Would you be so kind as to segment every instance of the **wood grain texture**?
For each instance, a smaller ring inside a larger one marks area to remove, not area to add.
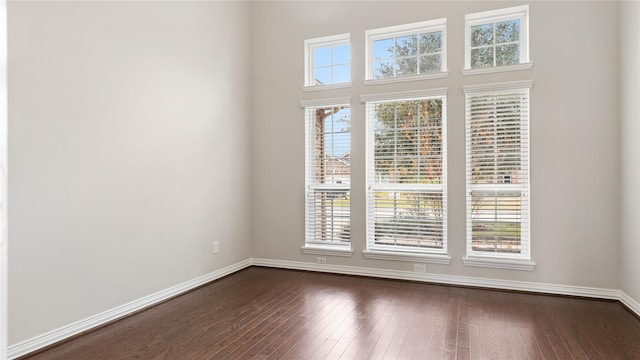
[[[616,302],[434,285],[419,283],[256,267],[252,267],[136,314],[22,359],[78,360],[125,359],[426,359],[640,359],[640,321]]]

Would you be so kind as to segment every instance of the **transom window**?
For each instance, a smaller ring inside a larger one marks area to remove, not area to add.
[[[305,67],[306,73],[305,82],[305,86],[317,86],[321,87],[326,85],[351,83],[351,59],[350,34],[339,35],[305,40]]]
[[[441,90],[438,94],[394,100],[372,101],[366,103],[367,133],[367,249],[372,250],[446,254],[447,223],[446,148],[446,96]]]
[[[465,39],[465,69],[477,69],[515,65],[529,62],[528,47],[528,5],[465,15],[466,34]]]
[[[366,31],[367,45],[367,80],[378,79],[410,77],[438,74],[446,71],[446,19],[439,19],[430,21],[370,30]]]

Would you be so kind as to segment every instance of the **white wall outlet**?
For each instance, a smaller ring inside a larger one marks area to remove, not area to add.
[[[317,263],[320,264],[326,264],[326,258],[322,257],[317,257]]]
[[[219,253],[219,241],[214,241],[213,244],[213,253],[215,254]]]
[[[426,264],[414,264],[414,272],[426,273]]]

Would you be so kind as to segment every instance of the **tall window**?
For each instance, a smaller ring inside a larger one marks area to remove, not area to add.
[[[446,19],[439,19],[424,22],[408,24],[366,31],[367,45],[367,80],[413,77],[427,77],[440,76],[446,72]]]
[[[345,85],[351,82],[351,59],[350,34],[344,34],[332,36],[305,40],[305,87],[314,87],[317,89],[332,87],[328,85],[342,84]]]
[[[366,103],[367,135],[367,250],[447,254],[447,248],[446,133],[446,90],[438,90],[426,96],[407,98],[394,100],[370,101]]]
[[[465,87],[466,101],[466,173],[467,193],[466,197],[467,217],[467,256],[518,259],[530,260],[529,201],[529,94],[530,81],[507,85],[503,84],[497,86],[473,86]]]
[[[318,246],[345,247],[350,248],[351,231],[350,226],[350,200],[351,158],[350,145],[351,141],[350,110],[348,103],[306,107],[306,227],[305,242],[306,246]]]
[[[528,5],[465,15],[465,69],[497,68],[510,65],[517,65],[529,62],[528,35]]]

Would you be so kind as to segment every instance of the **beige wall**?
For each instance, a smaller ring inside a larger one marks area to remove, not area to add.
[[[619,212],[616,191],[619,184],[617,101],[617,2],[530,2],[531,58],[535,64],[532,70],[488,75],[464,76],[460,73],[464,63],[464,14],[521,4],[513,2],[435,2],[273,3],[257,2],[252,6],[253,96],[252,150],[253,174],[253,257],[315,263],[315,256],[301,254],[300,247],[304,241],[304,117],[298,101],[305,99],[352,96],[352,214],[353,258],[328,257],[327,263],[385,269],[413,270],[413,263],[363,259],[361,252],[365,246],[365,190],[364,107],[359,101],[359,95],[408,89],[448,87],[449,252],[453,259],[451,265],[427,265],[428,272],[432,273],[618,289],[618,265]],[[532,258],[538,265],[532,272],[464,267],[460,259],[465,255],[465,221],[464,106],[463,85],[524,79],[533,79],[531,119]],[[449,74],[448,78],[389,85],[363,86],[365,29],[441,18],[448,18],[448,60]],[[303,93],[303,39],[342,33],[351,33],[353,87],[346,89]]]
[[[640,303],[640,175],[640,71],[638,67],[640,63],[640,3],[634,2],[625,2],[620,5],[620,66],[619,70],[620,88],[621,162],[621,179],[620,196],[622,208],[621,216],[622,232],[620,248],[620,289]]]
[[[9,344],[13,344],[183,282],[250,257],[250,220],[249,85],[250,44],[249,3],[207,2],[9,2],[9,93],[10,233]],[[220,240],[220,254],[212,255],[213,239]]]

